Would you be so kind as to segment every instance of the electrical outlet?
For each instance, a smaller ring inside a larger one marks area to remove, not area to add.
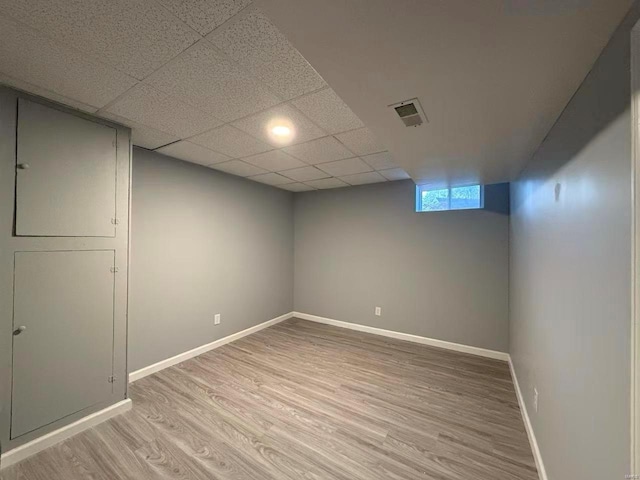
[[[381,307],[375,307],[375,315],[377,316],[381,316]]]
[[[215,314],[214,317],[214,325],[219,325],[221,322],[221,315],[219,314]]]
[[[539,399],[539,395],[538,391],[536,387],[534,387],[533,392],[534,393],[533,398],[533,404],[534,410],[537,414],[538,413]]]

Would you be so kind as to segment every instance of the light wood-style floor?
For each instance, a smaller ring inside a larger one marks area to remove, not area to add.
[[[537,473],[506,363],[328,326],[292,319],[136,382],[130,389],[134,409],[1,472],[2,480],[54,480],[239,479],[388,480],[392,479],[485,480],[537,480]]]

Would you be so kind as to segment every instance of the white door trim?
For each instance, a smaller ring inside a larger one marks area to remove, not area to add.
[[[631,37],[631,100],[632,122],[632,260],[632,276],[631,280],[632,292],[631,348],[631,435],[630,441],[631,453],[631,469],[630,474],[640,475],[640,217],[640,168],[640,21],[632,28]]]

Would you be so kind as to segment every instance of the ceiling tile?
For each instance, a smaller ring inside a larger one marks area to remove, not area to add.
[[[342,100],[338,96],[331,88],[327,88],[318,92],[312,93],[303,97],[293,100],[292,103],[313,121],[328,133],[333,134],[364,127],[364,125],[360,120]]]
[[[24,92],[49,99],[75,109],[90,113],[95,113],[98,109],[97,107],[69,98],[46,89],[17,78],[15,78],[0,72],[0,85],[5,85]]]
[[[385,149],[376,139],[372,133],[366,128],[362,128],[360,129],[346,132],[336,135],[336,138],[341,141],[344,145],[356,154],[361,156],[384,151]]]
[[[172,135],[144,126],[134,126],[132,129],[132,143],[134,145],[149,149],[155,149],[172,142],[174,142],[179,139]]]
[[[147,127],[138,123],[108,112],[99,112],[99,116],[123,125],[130,127],[132,130],[132,143],[134,145],[148,149],[155,149],[162,146],[180,140],[176,136]]]
[[[290,44],[286,38],[269,20],[261,11],[254,10],[241,19],[212,33],[207,38],[241,65],[250,71],[283,98],[288,100],[316,90],[325,86],[325,82],[295,48]]]
[[[295,132],[293,138],[287,141],[290,145],[304,142],[325,136],[325,133],[308,119],[299,111],[289,105],[281,105],[260,113],[244,118],[233,123],[234,126],[276,147],[283,147],[282,141],[272,136],[270,129],[277,125],[285,125],[291,128]]]
[[[25,26],[4,18],[0,18],[0,71],[6,75],[43,89],[42,94],[48,90],[57,94],[93,107],[101,108],[137,83],[135,79],[106,65],[93,61],[75,49],[62,47],[41,34]],[[29,2],[8,2],[14,5]]]
[[[348,159],[342,160],[323,164],[321,164],[317,167],[334,176],[341,176],[354,174],[358,173],[369,172],[373,169],[359,158],[352,158]]]
[[[252,180],[270,185],[281,185],[291,183],[291,180],[276,173],[267,173],[265,174],[248,177],[249,180]]]
[[[299,182],[307,182],[305,181],[320,179],[329,177],[328,174],[316,168],[311,166],[299,168],[280,172],[281,174]]]
[[[152,87],[143,84],[139,84],[106,109],[108,111],[150,127],[182,137],[187,137],[215,127],[222,123],[212,115],[185,104],[173,97]]]
[[[188,49],[148,78],[145,83],[165,92],[198,109],[209,112],[226,122],[238,119],[281,103],[281,100],[266,87],[254,79],[239,67],[230,61],[209,42],[203,40]]]
[[[374,183],[385,182],[386,180],[383,176],[376,172],[365,172],[367,173],[362,173],[344,176],[341,176],[340,179],[351,185],[360,185]]]
[[[232,174],[244,177],[253,176],[268,173],[267,171],[255,166],[246,163],[238,159],[212,165],[211,164],[211,169],[212,168],[226,172]]]
[[[283,150],[293,156],[302,160],[308,164],[315,164],[324,163],[352,157],[355,155],[333,137],[329,136],[304,143],[283,148]]]
[[[337,178],[325,178],[327,179],[312,180],[305,183],[309,186],[319,189],[328,189],[332,188],[345,187],[349,185]]]
[[[157,151],[166,155],[193,163],[207,166],[218,163],[229,161],[231,158],[225,155],[187,141],[181,141],[159,148]]]
[[[382,170],[378,172],[388,180],[393,181],[398,180],[409,179],[410,177],[403,169],[399,168],[392,168],[394,169]]]
[[[264,152],[272,149],[272,147],[249,135],[229,125],[226,125],[201,134],[190,139],[191,142],[207,147],[211,149],[225,154],[233,158],[239,158]]]
[[[206,35],[236,14],[241,10],[252,3],[253,0],[159,0],[164,6],[186,23],[201,34]]]
[[[390,152],[385,151],[379,153],[363,156],[361,158],[374,169],[377,170],[389,169],[397,167],[397,164],[393,160]]]
[[[286,170],[305,166],[304,163],[280,150],[274,150],[268,152],[262,153],[252,156],[243,158],[243,161],[273,172],[282,170]]]
[[[56,39],[80,50],[138,79],[142,79],[161,66],[200,38],[197,33],[152,0],[104,0],[82,1],[56,0],[36,0],[22,1],[0,0],[3,15],[12,17]]]
[[[311,191],[316,189],[308,185],[306,185],[302,183],[289,183],[291,184],[280,185],[279,188],[288,190],[294,192],[296,192]]]

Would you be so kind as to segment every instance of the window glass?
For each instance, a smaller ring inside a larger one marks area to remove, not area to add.
[[[481,208],[481,190],[479,184],[474,186],[458,187],[451,189],[451,198],[450,209],[474,209]]]
[[[440,211],[449,209],[449,189],[443,189],[439,190],[425,191],[427,190],[421,191],[421,211]]]
[[[431,190],[423,186],[417,186],[416,205],[416,211],[421,212],[440,211],[466,209],[478,209],[483,208],[483,187],[479,185],[455,187],[450,188]]]

